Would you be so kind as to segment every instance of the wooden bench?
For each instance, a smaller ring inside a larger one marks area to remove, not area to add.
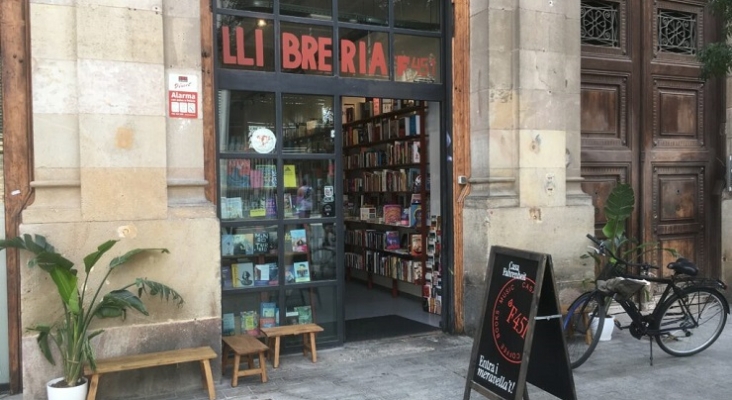
[[[316,362],[317,358],[315,334],[323,331],[323,328],[316,324],[311,323],[309,324],[300,324],[280,326],[268,328],[261,328],[260,330],[267,338],[270,350],[270,354],[274,353],[273,360],[273,367],[277,369],[279,365],[280,345],[280,337],[290,335],[303,335],[303,355],[307,356],[307,352],[311,352],[312,362]]]
[[[238,378],[253,375],[260,375],[262,382],[267,382],[268,378],[267,379],[265,352],[268,352],[268,347],[255,337],[245,334],[234,336],[227,336],[223,337],[222,361],[222,373],[226,370],[229,354],[234,353],[234,362],[231,387],[238,387]],[[241,360],[241,356],[246,356],[249,368],[244,370],[240,370]],[[259,355],[258,368],[254,367],[253,355]]]
[[[115,357],[101,360],[96,360],[96,370],[92,371],[89,365],[85,366],[84,373],[87,376],[91,376],[87,400],[95,400],[99,379],[102,374],[167,365],[198,361],[200,362],[204,388],[208,389],[209,400],[214,400],[216,396],[214,386],[210,364],[210,359],[214,359],[218,356],[213,349],[209,346],[194,348],[189,348],[126,356]]]

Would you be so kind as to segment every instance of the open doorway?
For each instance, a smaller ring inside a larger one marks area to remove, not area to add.
[[[356,341],[422,333],[440,329],[442,302],[441,258],[442,228],[440,181],[441,171],[440,143],[441,129],[440,103],[409,99],[343,97],[341,103],[343,146],[344,263],[345,267],[344,301],[345,321],[345,341]]]

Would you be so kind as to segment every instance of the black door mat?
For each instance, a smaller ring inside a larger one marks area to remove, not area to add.
[[[378,339],[425,333],[440,330],[440,328],[426,324],[396,315],[381,316],[362,319],[345,320],[345,341],[349,342]]]

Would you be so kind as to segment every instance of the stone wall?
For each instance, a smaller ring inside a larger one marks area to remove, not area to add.
[[[137,247],[164,247],[171,254],[150,256],[110,275],[108,288],[115,288],[139,276],[166,283],[181,292],[186,302],[181,309],[153,298],[145,300],[151,315],[146,317],[130,313],[126,320],[104,320],[96,324],[108,330],[93,343],[98,357],[102,357],[207,344],[220,351],[220,309],[219,226],[214,207],[204,196],[203,122],[200,115],[197,119],[176,119],[167,117],[167,84],[170,74],[201,75],[200,8],[198,0],[30,0],[33,95],[34,177],[35,202],[22,213],[21,233],[42,233],[71,260],[78,261],[106,239],[121,239],[109,256]],[[114,398],[200,387],[200,372],[194,368],[168,370],[162,368],[139,374],[109,375],[99,396]],[[58,317],[59,306],[52,282],[45,276],[21,264],[22,328]],[[42,359],[32,334],[22,337],[24,397],[42,399],[45,381],[61,374]],[[130,377],[147,384],[129,386]],[[97,268],[105,268],[110,258],[104,258]],[[91,279],[101,279],[98,272]]]

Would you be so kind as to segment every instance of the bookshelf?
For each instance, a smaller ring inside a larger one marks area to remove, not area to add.
[[[345,262],[349,276],[365,276],[369,287],[373,285],[375,276],[385,277],[391,281],[392,296],[398,296],[400,282],[417,285],[426,285],[425,277],[431,275],[425,249],[429,230],[429,181],[428,136],[425,126],[427,110],[425,103],[417,101],[367,98],[362,102],[345,108],[346,119],[343,125],[344,207],[345,243]]]

